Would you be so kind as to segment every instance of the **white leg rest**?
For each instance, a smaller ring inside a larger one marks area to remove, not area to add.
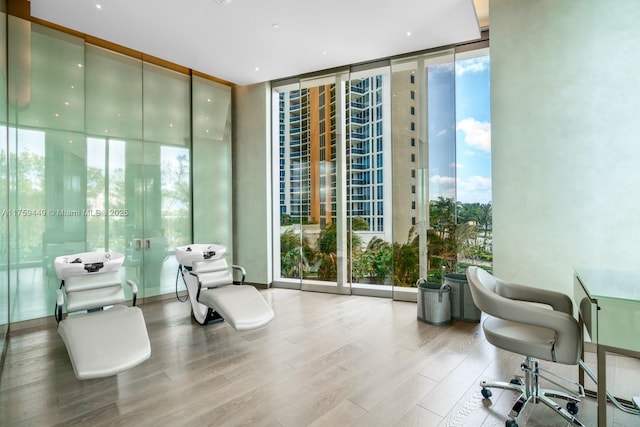
[[[200,292],[199,302],[213,309],[217,312],[233,327],[237,330],[245,330],[257,328],[266,325],[274,316],[274,312],[255,287],[248,285],[228,285],[222,287],[204,290]]]
[[[130,307],[118,305],[103,311],[70,315],[59,323],[58,330],[66,346],[76,377],[80,379],[100,378],[113,375],[133,367],[148,359],[151,353],[149,339],[142,311],[137,307]]]

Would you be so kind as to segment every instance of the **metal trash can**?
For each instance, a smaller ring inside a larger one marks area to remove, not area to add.
[[[418,313],[417,315],[418,319],[433,325],[442,325],[451,322],[451,311],[450,294],[451,290],[448,285],[441,285],[437,283],[430,283],[423,279],[419,279],[416,284],[418,289]]]
[[[452,319],[473,322],[480,322],[481,316],[481,312],[474,304],[467,280],[466,274],[449,273],[444,275],[443,283],[451,288],[451,315]]]

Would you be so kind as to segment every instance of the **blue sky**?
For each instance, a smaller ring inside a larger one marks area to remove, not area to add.
[[[479,202],[486,203],[491,202],[491,141],[490,118],[489,57],[484,56],[456,61],[455,66],[451,63],[447,63],[429,66],[428,75],[429,171],[429,198],[433,200],[439,197],[452,198],[465,203]]]
[[[491,201],[491,136],[489,56],[456,61],[456,128],[457,200],[463,202],[475,202],[486,203]]]

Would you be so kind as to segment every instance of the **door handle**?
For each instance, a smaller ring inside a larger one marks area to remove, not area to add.
[[[146,249],[150,249],[150,239],[146,239]]]
[[[142,245],[142,243],[140,239],[135,239],[136,250],[139,251],[141,249]]]

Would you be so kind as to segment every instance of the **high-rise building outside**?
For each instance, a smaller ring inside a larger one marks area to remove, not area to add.
[[[280,127],[279,131],[280,199],[280,214],[285,215],[297,222],[319,224],[321,229],[335,222],[337,201],[336,182],[336,155],[337,145],[335,84],[329,84],[309,88],[279,93]],[[366,221],[369,230],[361,230],[365,244],[373,235],[391,242],[392,225],[391,186],[392,181],[390,111],[390,78],[387,74],[349,80],[345,110],[348,117],[346,131],[347,217]]]

